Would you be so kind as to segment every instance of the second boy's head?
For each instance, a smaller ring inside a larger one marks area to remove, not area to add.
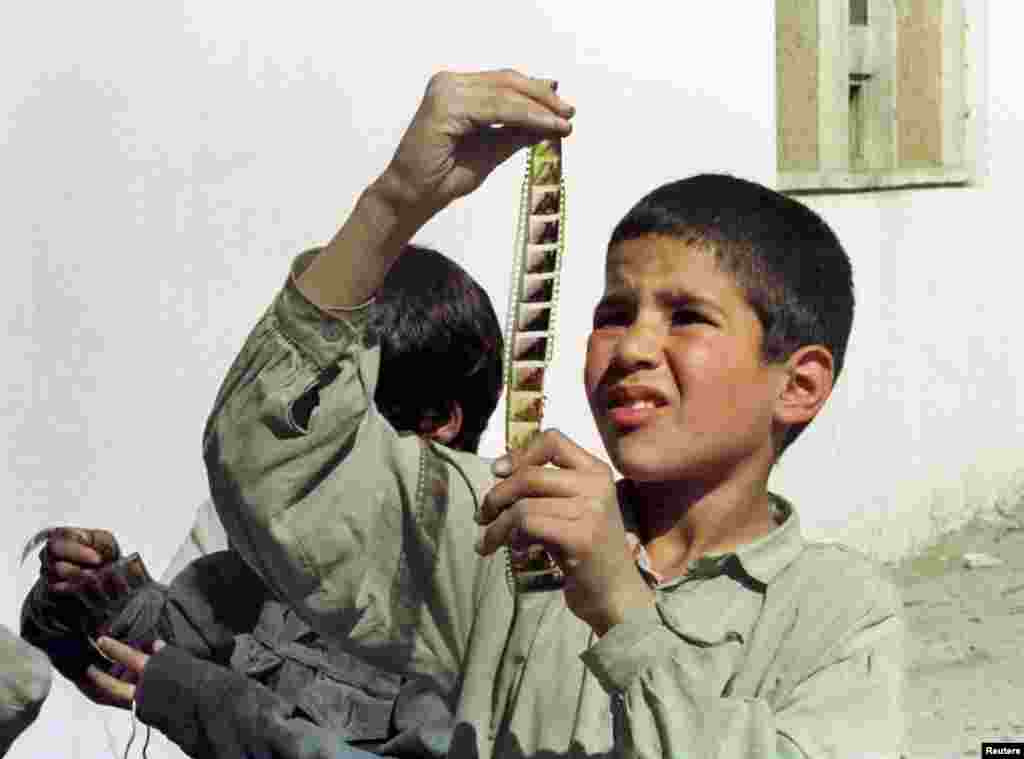
[[[369,338],[381,346],[381,372],[375,395],[376,406],[397,431],[419,433],[459,450],[475,452],[487,424],[498,403],[502,386],[503,337],[491,300],[476,280],[453,260],[430,248],[410,244],[390,269],[374,301],[367,329]]]
[[[605,293],[595,310],[593,331],[589,341],[584,381],[592,411],[611,459],[625,476],[639,481],[724,480],[743,470],[766,471],[823,406],[841,369],[852,322],[854,302],[850,261],[835,235],[818,215],[800,203],[754,183],[727,176],[703,175],[661,186],[641,200],[614,229],[607,253]]]

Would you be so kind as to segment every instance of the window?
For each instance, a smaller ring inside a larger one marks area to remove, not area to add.
[[[963,0],[776,0],[777,104],[777,153],[779,188],[785,191],[810,191],[962,183],[969,179],[965,151],[970,123],[965,92],[966,34]]]

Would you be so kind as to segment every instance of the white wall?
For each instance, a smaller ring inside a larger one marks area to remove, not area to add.
[[[37,566],[16,567],[19,544],[41,525],[68,523],[114,528],[127,549],[141,551],[157,575],[165,567],[205,492],[199,435],[218,383],[249,329],[283,280],[291,255],[330,236],[365,183],[384,167],[433,70],[517,67],[532,75],[556,76],[579,110],[576,135],[565,145],[569,187],[569,250],[559,356],[552,378],[550,421],[595,450],[599,447],[581,392],[582,348],[592,306],[600,289],[605,241],[615,221],[644,193],[663,181],[701,170],[726,168],[769,183],[774,173],[771,6],[744,2],[670,5],[650,0],[623,6],[577,3],[501,6],[471,2],[362,4],[354,15],[341,4],[302,2],[273,6],[235,2],[23,4],[7,11],[0,37],[0,199],[3,211],[0,241],[8,268],[0,286],[11,307],[5,344],[7,390],[0,422],[9,460],[2,484],[8,503],[6,570],[0,583],[0,622],[16,626],[17,606]],[[521,159],[498,171],[482,191],[453,208],[419,235],[464,263],[486,286],[504,312]],[[96,757],[123,743],[129,724],[81,701],[60,678],[39,720],[10,755]],[[501,428],[497,418],[483,451],[499,452]],[[150,757],[174,755],[151,746]]]
[[[995,504],[1024,498],[1024,406],[1017,387],[1024,374],[1024,334],[1020,327],[1021,260],[1018,227],[1020,216],[1019,186],[1024,166],[1024,94],[1018,82],[1023,59],[1017,36],[1024,14],[1014,3],[966,2],[970,27],[970,77],[977,105],[979,180],[971,189],[930,189],[804,198],[835,227],[854,261],[858,305],[847,367],[828,408],[780,463],[773,484],[802,505],[813,532],[843,538],[881,557],[891,558],[927,541],[937,530],[955,526],[976,513],[990,514]]]

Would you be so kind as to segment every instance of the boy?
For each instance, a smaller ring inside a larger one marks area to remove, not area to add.
[[[230,551],[216,515],[201,507],[191,533],[171,564],[169,589],[153,584],[105,603],[109,634],[136,640],[159,638],[213,664],[185,657],[164,690],[196,691],[190,698],[221,698],[218,720],[250,735],[253,742],[272,743],[277,732],[276,754],[290,757],[304,740],[326,740],[336,747],[350,743],[392,756],[439,757],[445,754],[453,725],[444,700],[413,682],[400,684],[396,676],[372,668],[324,642],[286,608],[268,597],[263,582]],[[502,382],[502,334],[489,296],[467,272],[439,252],[411,245],[390,271],[372,313],[368,333],[382,344],[382,359],[392,381],[377,384],[375,407],[397,429],[416,433],[457,450],[474,452],[499,399]],[[51,537],[41,555],[43,576],[24,605],[24,633],[47,649],[59,669],[96,702],[130,706],[84,653],[72,622],[78,607],[65,591],[120,554],[115,538],[102,530],[75,530],[70,537]],[[177,709],[178,699],[168,698],[150,719],[192,756],[232,756],[236,747],[220,739],[224,731],[192,731],[190,715]],[[421,378],[412,392],[403,378],[409,376]],[[437,355],[447,355],[444,365],[436,366]],[[216,664],[231,664],[233,672]]]
[[[545,82],[504,71],[436,75],[386,171],[363,193],[346,223],[317,259],[297,261],[291,279],[254,331],[222,386],[203,440],[213,499],[236,549],[314,628],[384,667],[432,679],[453,701],[457,719],[452,757],[649,757],[860,756],[898,753],[901,741],[902,623],[899,597],[871,562],[843,548],[805,545],[793,507],[767,491],[767,475],[780,452],[822,408],[841,365],[854,308],[848,261],[832,231],[808,208],[759,186],[727,177],[699,177],[660,188],[639,203],[615,229],[606,259],[606,287],[587,347],[585,389],[608,453],[625,478],[615,484],[610,468],[555,431],[546,431],[520,454],[491,463],[397,434],[369,405],[380,371],[378,348],[363,341],[366,306],[407,240],[445,205],[477,188],[493,168],[526,144],[569,133],[573,109]],[[506,583],[503,544],[540,540],[552,551],[568,577],[563,591],[513,596]],[[176,653],[166,648],[147,661],[138,657],[140,713],[145,717],[150,673],[174,667]],[[306,424],[291,421],[295,409],[313,409]]]

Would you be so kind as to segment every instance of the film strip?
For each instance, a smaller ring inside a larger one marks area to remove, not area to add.
[[[512,270],[505,347],[506,389],[506,449],[511,452],[525,447],[540,432],[546,398],[544,391],[546,373],[553,356],[561,264],[565,249],[566,204],[561,139],[543,141],[530,149],[521,193]],[[561,569],[541,544],[508,547],[508,579],[515,593],[560,589],[565,582]]]

